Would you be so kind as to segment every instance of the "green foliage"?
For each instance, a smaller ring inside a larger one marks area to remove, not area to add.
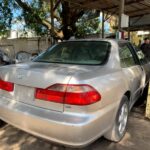
[[[0,0],[0,35],[4,35],[7,34],[7,33],[11,26],[12,15],[13,15],[11,11],[12,5],[11,0]]]
[[[49,11],[50,13],[49,6],[44,2],[42,1],[44,0],[32,0],[29,4],[27,0],[26,1],[26,2],[29,6],[30,8],[31,6],[33,14],[32,12],[31,14],[31,12],[26,10],[27,9],[22,9],[22,14],[17,19],[21,21],[21,20],[25,20],[26,26],[25,24],[25,28],[31,29],[31,30],[35,31],[37,35],[43,35],[47,33],[47,28],[42,25],[41,22],[38,22],[36,16],[37,16],[42,20],[48,17],[49,15],[50,17]]]
[[[51,30],[50,4],[45,1],[41,0],[0,0],[0,34],[4,34],[11,28],[11,24],[16,22],[17,21],[20,23],[25,22],[25,24],[24,28],[33,30],[38,35],[44,35],[48,33],[48,30]],[[97,33],[99,33],[98,26],[99,26],[99,22],[98,18],[88,20],[88,16],[86,19],[78,19],[82,17],[82,15],[88,13],[81,10],[69,8],[69,3],[65,1],[60,1],[60,2],[57,8],[54,13],[55,23],[54,32],[56,33],[51,34],[56,38],[60,38],[69,39],[73,34],[74,33],[79,36],[82,36],[86,34]],[[18,16],[13,16],[15,11],[17,11],[18,9],[20,12]],[[54,0],[54,6],[57,4],[58,0]],[[91,15],[94,16],[92,15],[100,12],[96,12]]]
[[[99,27],[100,23],[98,18],[94,18],[94,19],[87,20],[83,19],[81,19],[76,23],[77,29],[76,35],[79,37],[84,37],[85,35],[94,34],[100,33],[100,28]]]

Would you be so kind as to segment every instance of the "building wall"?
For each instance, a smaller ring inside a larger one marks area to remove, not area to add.
[[[8,38],[9,39],[23,38],[32,38],[37,37],[36,33],[34,31],[27,29],[25,33],[25,31],[20,29],[21,30],[18,29],[16,30],[10,30],[10,32]]]
[[[50,45],[50,41],[49,43],[48,38],[40,38],[36,37],[38,38],[28,38],[12,39],[0,39],[0,49],[1,49],[10,53],[12,54],[10,55],[14,55],[14,53],[16,53],[20,51],[25,51],[31,53],[35,53],[40,52],[47,49]]]

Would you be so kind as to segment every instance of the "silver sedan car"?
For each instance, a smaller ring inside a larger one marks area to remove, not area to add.
[[[12,65],[0,67],[0,124],[2,125],[6,122],[29,133],[60,144],[76,147],[82,147],[89,144],[100,137],[103,136],[109,140],[117,142],[121,140],[125,134],[127,125],[129,112],[134,104],[143,93],[148,84],[148,80],[146,78],[146,73],[134,49],[130,43],[125,41],[105,40],[75,40],[60,43],[51,47],[45,52],[40,55],[31,62],[23,64]]]

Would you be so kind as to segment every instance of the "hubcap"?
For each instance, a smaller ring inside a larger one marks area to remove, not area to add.
[[[123,104],[119,113],[118,122],[118,130],[121,136],[123,134],[126,128],[128,117],[128,105],[127,104]]]

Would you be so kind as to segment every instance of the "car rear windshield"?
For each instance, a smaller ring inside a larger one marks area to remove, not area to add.
[[[56,63],[69,64],[92,65],[101,65],[105,63],[108,57],[111,44],[109,42],[103,41],[72,41],[68,42],[63,42],[53,46],[54,47],[51,47],[45,52],[38,56],[34,61],[37,62]]]

